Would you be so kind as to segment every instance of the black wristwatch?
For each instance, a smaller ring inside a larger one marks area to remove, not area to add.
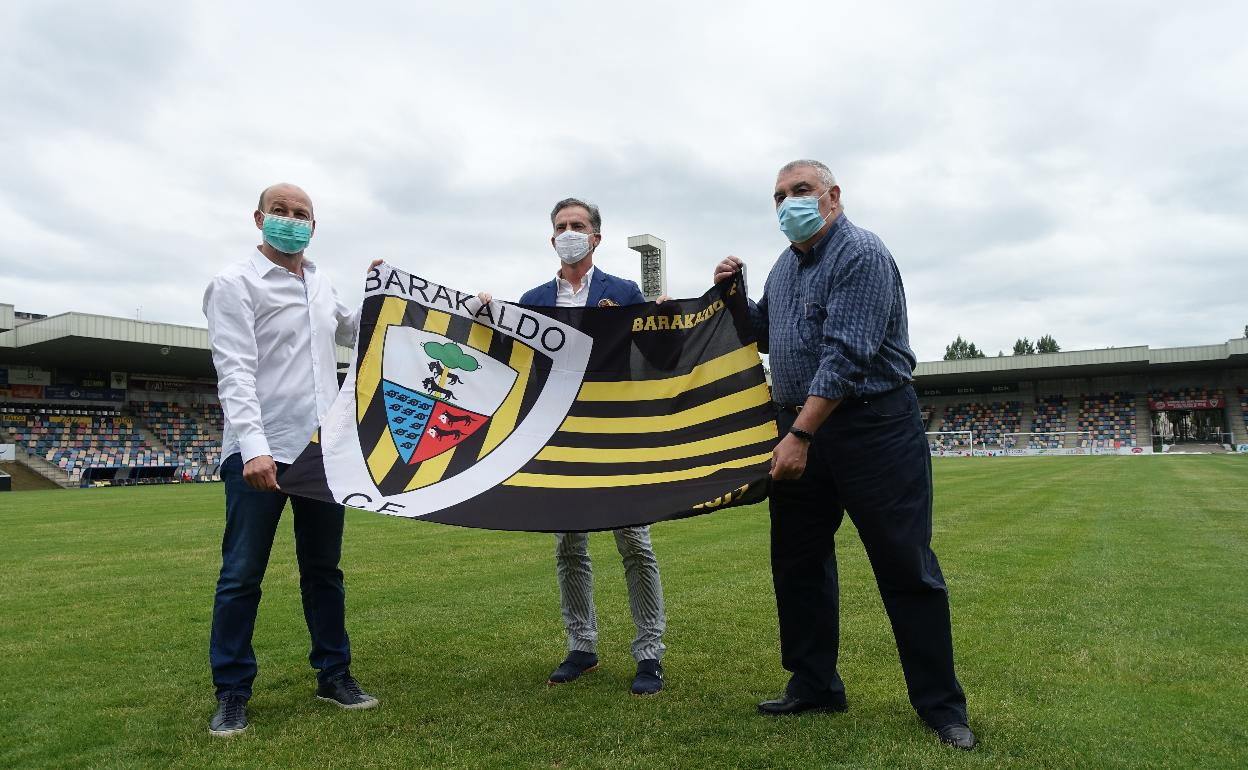
[[[814,437],[810,432],[794,427],[789,429],[789,433],[796,436],[801,439],[805,440],[807,442],[811,442]]]

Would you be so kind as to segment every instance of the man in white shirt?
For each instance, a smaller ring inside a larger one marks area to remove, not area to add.
[[[251,643],[263,578],[279,518],[289,498],[292,507],[302,602],[312,644],[309,662],[317,671],[317,697],[349,709],[371,708],[379,703],[351,677],[349,640],[345,628],[343,575],[339,568],[344,517],[343,506],[284,494],[277,485],[277,471],[293,461],[307,444],[338,392],[335,344],[352,345],[359,322],[303,252],[316,227],[309,195],[295,185],[277,184],[262,192],[254,219],[264,241],[245,258],[225,268],[209,285],[203,298],[224,420],[221,476],[225,484],[226,522],[222,545],[222,564],[214,601],[209,657],[219,706],[208,727],[213,736],[230,736],[248,729],[246,709],[257,667]]]

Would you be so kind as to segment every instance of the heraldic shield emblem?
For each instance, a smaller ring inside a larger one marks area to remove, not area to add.
[[[514,387],[518,372],[501,362],[489,358],[487,352],[468,348],[446,337],[406,327],[390,326],[385,331],[382,365],[382,387],[389,432],[403,463],[414,465],[451,450],[483,428]]]
[[[569,354],[584,362],[593,343],[588,337],[556,321],[504,303],[481,304],[475,299],[394,270],[384,283],[378,276],[376,292],[365,298],[361,322],[361,342],[355,378],[355,420],[361,458],[373,487],[387,499],[426,489],[435,495],[427,504],[452,503],[461,495],[446,486],[457,478],[457,491],[499,484],[535,455],[556,429],[576,395],[581,376],[568,380]]]

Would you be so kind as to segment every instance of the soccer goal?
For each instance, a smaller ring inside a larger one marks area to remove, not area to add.
[[[1029,455],[1090,454],[1094,444],[1092,431],[1049,431],[1047,432],[1016,432],[1002,433],[999,438],[1001,447],[1007,454],[1018,455]]]
[[[926,432],[929,445],[929,452],[933,457],[944,456],[972,456],[974,445],[974,438],[973,431],[966,430],[964,431],[930,431]]]

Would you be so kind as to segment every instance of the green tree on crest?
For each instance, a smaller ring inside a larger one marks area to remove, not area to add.
[[[463,351],[458,344],[451,342],[445,343],[427,342],[421,345],[428,356],[442,364],[442,371],[439,377],[439,386],[444,387],[450,370],[456,369],[468,372],[476,371],[480,366],[476,358]]]

